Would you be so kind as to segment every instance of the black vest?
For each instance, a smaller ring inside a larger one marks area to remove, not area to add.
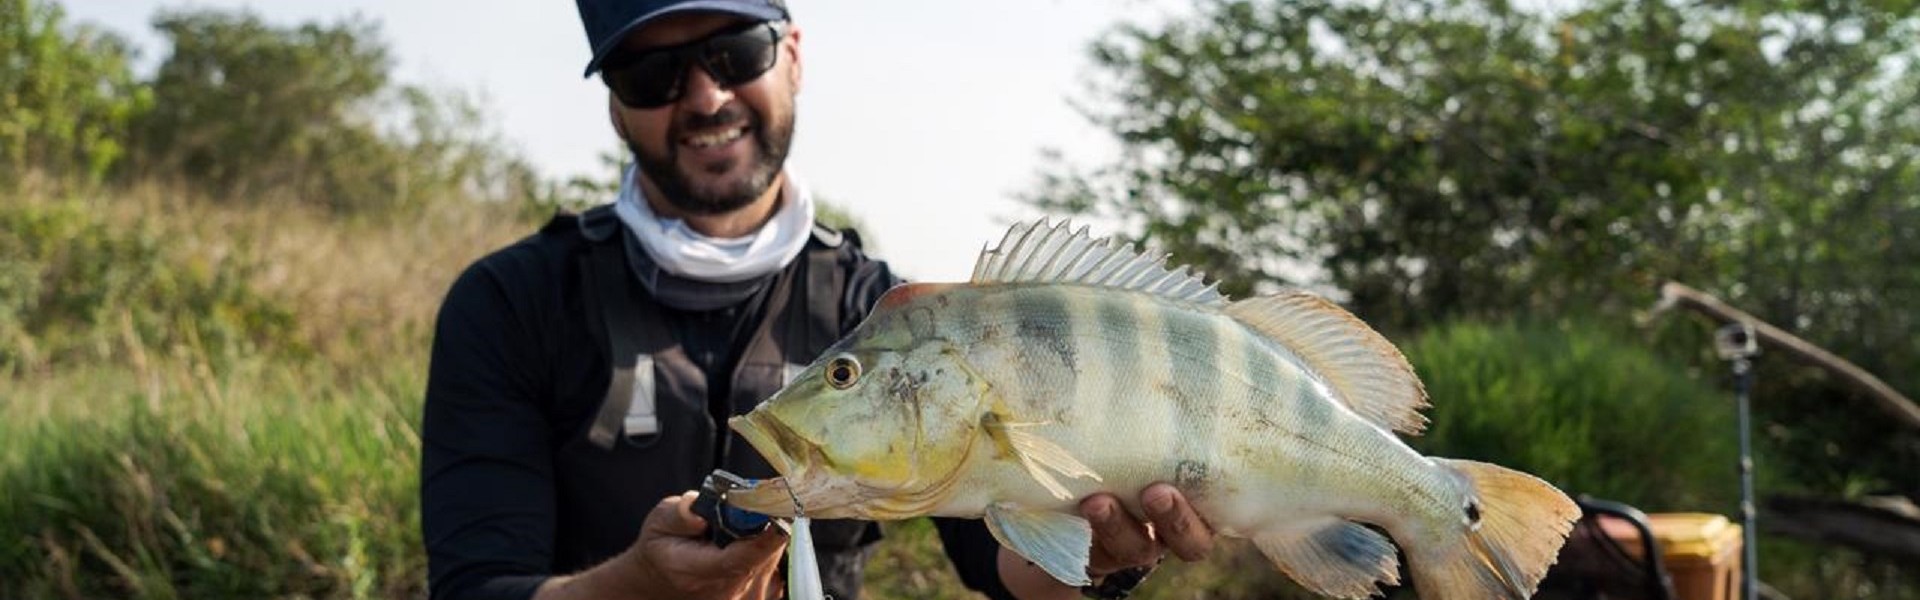
[[[579,231],[587,238],[589,250],[582,255],[579,269],[590,331],[614,368],[609,399],[623,394],[638,407],[625,410],[627,428],[594,442],[592,416],[555,453],[556,486],[560,506],[587,506],[598,515],[558,514],[557,535],[583,543],[558,543],[556,548],[601,548],[604,556],[555,556],[556,569],[589,567],[633,544],[640,519],[661,498],[697,488],[705,476],[718,467],[753,479],[778,475],[758,453],[710,415],[707,375],[681,350],[664,313],[637,280],[625,254],[620,224],[608,205],[578,216]],[[789,372],[810,363],[851,327],[839,310],[853,262],[852,244],[830,230],[818,230],[801,256],[783,269],[753,301],[764,302],[749,339],[734,362],[729,396],[730,414],[745,414],[783,385]],[[867,547],[879,538],[879,526],[866,521],[815,521],[812,532],[826,589],[835,598],[857,598]],[[618,523],[631,521],[632,528],[586,527],[584,523]],[[652,390],[651,422],[644,407],[647,389]],[[563,215],[548,227],[565,225]]]

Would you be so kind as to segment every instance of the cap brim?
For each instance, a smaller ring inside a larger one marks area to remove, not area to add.
[[[762,21],[782,20],[788,17],[786,12],[762,0],[695,0],[681,3],[642,15],[623,27],[596,48],[583,74],[583,78],[594,75],[607,55],[620,46],[626,37],[644,25],[669,15],[687,12],[711,12],[731,14]]]

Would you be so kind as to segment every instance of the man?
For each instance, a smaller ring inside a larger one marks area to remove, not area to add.
[[[695,486],[715,467],[758,478],[774,475],[765,462],[724,427],[726,417],[748,410],[859,321],[882,292],[898,282],[883,263],[864,257],[855,238],[814,226],[808,190],[784,169],[802,77],[801,32],[780,0],[577,0],[593,53],[587,73],[599,72],[610,89],[610,121],[635,155],[616,202],[577,216],[558,216],[538,233],[475,263],[454,283],[440,312],[432,352],[423,428],[422,486],[423,526],[433,598],[761,598],[781,595],[778,573],[786,539],[776,531],[720,547],[705,538],[706,523],[689,510]],[[1081,504],[1095,531],[1091,595],[1114,597],[1140,579],[1168,550],[1185,559],[1201,558],[1211,547],[1211,533],[1176,491],[1162,484],[1141,495],[1154,528],[1133,519],[1110,494],[1091,497]],[[936,520],[949,555],[967,585],[995,598],[1076,598],[1082,595],[997,545],[978,521]],[[866,549],[880,536],[874,523],[817,522],[814,534],[828,591],[838,598],[856,598]]]

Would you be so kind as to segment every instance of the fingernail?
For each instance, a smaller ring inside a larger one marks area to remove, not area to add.
[[[1099,520],[1103,521],[1109,519],[1112,514],[1112,507],[1108,502],[1096,500],[1090,503],[1088,509],[1089,517],[1094,520]]]
[[[1171,493],[1158,490],[1148,493],[1145,502],[1149,509],[1157,513],[1163,513],[1172,511],[1174,507],[1174,499]]]

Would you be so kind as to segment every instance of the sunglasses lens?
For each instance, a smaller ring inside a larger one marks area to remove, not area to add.
[[[777,41],[771,28],[760,26],[736,33],[711,38],[705,46],[702,56],[703,64],[712,75],[717,83],[723,86],[733,86],[747,83],[759,77],[772,67],[777,57]]]
[[[772,27],[762,23],[710,37],[690,45],[645,52],[602,69],[602,79],[624,106],[636,108],[656,108],[670,104],[679,98],[688,60],[697,58],[716,83],[725,88],[751,82],[769,70],[777,60],[778,34]]]
[[[644,54],[619,67],[603,70],[603,79],[623,104],[637,108],[648,108],[666,105],[677,99],[685,65],[677,53],[660,52]]]

